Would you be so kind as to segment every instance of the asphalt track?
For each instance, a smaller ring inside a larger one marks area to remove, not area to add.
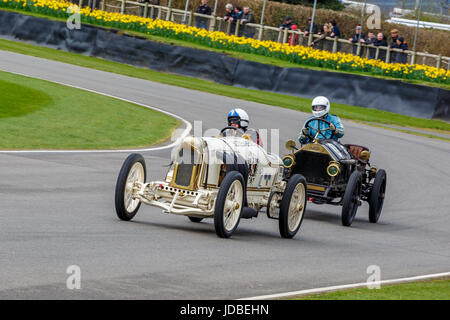
[[[0,153],[0,298],[46,298],[182,299],[238,298],[366,281],[368,265],[380,265],[382,280],[449,271],[450,267],[450,160],[450,143],[344,121],[346,132],[343,142],[367,145],[371,148],[373,164],[388,171],[388,190],[383,212],[379,224],[368,223],[368,208],[366,204],[359,208],[354,224],[349,228],[340,226],[339,208],[309,204],[300,232],[292,241],[279,238],[277,221],[267,219],[263,213],[257,219],[242,220],[232,240],[217,239],[211,219],[199,224],[191,223],[186,217],[163,214],[157,209],[143,205],[133,222],[122,222],[116,218],[113,198],[116,178],[126,153],[42,153]],[[295,138],[308,114],[131,78],[37,58],[0,51],[0,69],[69,84],[121,97],[160,108],[176,114],[191,122],[202,120],[204,129],[224,127],[226,111],[236,106],[244,107],[250,114],[252,127],[280,129],[280,145],[288,138]],[[147,161],[148,179],[163,178],[169,158],[169,151],[143,152]],[[81,290],[67,290],[66,285],[68,265],[81,266]]]

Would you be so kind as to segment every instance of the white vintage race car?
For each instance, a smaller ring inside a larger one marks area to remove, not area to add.
[[[230,237],[239,224],[240,219],[256,217],[261,208],[267,207],[267,217],[279,220],[280,235],[285,238],[292,238],[300,228],[306,207],[306,179],[300,174],[290,177],[289,181],[283,180],[283,163],[277,155],[269,154],[261,147],[244,136],[228,134],[224,137],[187,137],[178,145],[165,180],[146,182],[146,165],[143,156],[135,153],[128,156],[119,173],[115,193],[115,204],[118,217],[123,220],[132,220],[142,203],[161,208],[166,213],[188,216],[191,221],[199,222],[204,218],[213,217],[217,236],[225,238]]]

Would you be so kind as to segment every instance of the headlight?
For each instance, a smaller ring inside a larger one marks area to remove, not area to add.
[[[290,155],[286,155],[288,156],[283,157],[282,162],[283,162],[283,166],[286,168],[291,168],[295,163],[294,157]]]
[[[335,163],[331,163],[327,168],[327,172],[329,176],[334,177],[338,175],[340,171],[340,167],[339,164]]]

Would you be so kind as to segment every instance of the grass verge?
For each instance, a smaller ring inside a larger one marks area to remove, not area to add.
[[[172,130],[179,126],[179,121],[167,115],[136,105],[101,95],[49,82],[0,71],[0,126],[0,149],[111,149],[133,147],[142,147],[164,141],[171,135]]]
[[[381,286],[380,289],[371,289],[366,288],[352,289],[345,290],[307,296],[298,297],[296,300],[450,300],[450,278],[445,278],[443,279],[433,280]]]
[[[309,113],[311,100],[287,95],[262,91],[241,88],[219,84],[210,81],[170,74],[123,64],[106,60],[29,44],[25,43],[0,39],[0,49],[62,62],[109,72],[181,87],[255,102],[270,105],[292,109]],[[439,130],[445,132],[450,131],[450,123],[438,120],[431,120],[412,117],[402,115],[384,111],[334,103],[332,105],[332,112],[343,118],[362,121],[367,123],[390,124],[405,127],[432,129]]]

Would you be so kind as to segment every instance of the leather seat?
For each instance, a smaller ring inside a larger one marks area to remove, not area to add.
[[[345,144],[345,146],[352,155],[358,160],[362,162],[366,163],[367,161],[360,159],[361,152],[364,151],[368,151],[370,150],[366,147],[358,145],[349,144]]]

